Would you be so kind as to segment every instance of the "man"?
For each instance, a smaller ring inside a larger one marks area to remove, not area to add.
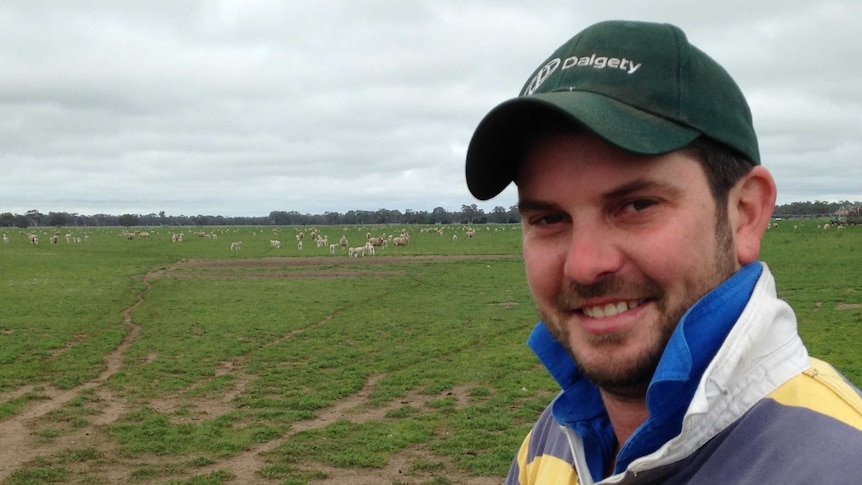
[[[777,298],[771,271],[756,259],[776,198],[775,182],[760,162],[758,145],[746,99],[724,69],[688,42],[683,32],[672,25],[613,21],[591,26],[560,47],[528,80],[520,96],[496,107],[480,122],[468,149],[466,171],[469,190],[482,201],[493,197],[514,180],[518,189],[528,283],[542,319],[527,342],[563,389],[537,421],[514,460],[506,483],[743,484],[862,483],[862,396],[830,366],[809,356],[797,333],[795,315],[788,305]]]

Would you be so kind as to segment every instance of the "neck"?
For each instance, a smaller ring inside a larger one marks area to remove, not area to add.
[[[617,451],[635,431],[650,416],[646,406],[645,397],[624,397],[601,390],[602,398],[614,431],[617,443]]]

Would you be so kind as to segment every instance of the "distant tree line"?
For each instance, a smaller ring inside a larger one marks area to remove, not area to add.
[[[429,211],[379,209],[375,211],[351,210],[344,213],[328,212],[321,214],[303,214],[296,211],[271,211],[268,216],[250,217],[231,217],[211,215],[180,216],[166,215],[164,211],[158,213],[113,215],[105,214],[85,215],[63,212],[50,212],[44,214],[37,210],[30,210],[23,214],[0,213],[0,227],[16,227],[20,228],[45,226],[51,227],[122,226],[240,226],[279,225],[283,226],[328,225],[418,224],[444,224],[459,223],[464,224],[517,223],[521,220],[516,206],[505,208],[499,205],[487,213],[475,204],[468,205],[464,204],[459,211],[448,211],[441,206]],[[773,217],[796,218],[830,217],[838,211],[856,207],[862,203],[846,201],[835,202],[817,201],[804,201],[775,206]]]
[[[795,202],[776,206],[772,217],[793,218],[802,218],[831,217],[837,212],[857,207],[861,204],[859,201],[853,202],[845,200],[838,202],[815,201]]]
[[[268,216],[250,217],[231,217],[211,215],[179,216],[168,215],[163,211],[158,213],[113,215],[105,214],[85,215],[63,212],[49,212],[45,214],[37,210],[30,210],[23,214],[0,213],[0,227],[79,227],[120,226],[124,227],[139,226],[250,226],[269,225],[292,226],[315,225],[361,225],[384,224],[449,224],[453,223],[476,224],[499,223],[518,223],[520,220],[516,205],[506,208],[499,206],[487,213],[475,204],[465,205],[458,211],[449,211],[439,206],[432,211],[396,210],[381,209],[374,211],[352,210],[345,213],[333,212],[326,212],[322,214],[303,214],[296,211],[272,211]]]

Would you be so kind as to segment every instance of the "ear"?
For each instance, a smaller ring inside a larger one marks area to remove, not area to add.
[[[774,209],[777,192],[775,182],[768,170],[761,166],[756,166],[741,179],[737,183],[730,191],[728,199],[728,211],[739,263],[743,265],[753,262],[758,258],[761,246],[761,240],[768,226]]]

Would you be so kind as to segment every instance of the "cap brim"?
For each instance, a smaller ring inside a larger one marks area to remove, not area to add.
[[[541,93],[512,99],[499,105],[486,115],[476,129],[468,147],[466,165],[466,176],[468,188],[477,199],[487,200],[499,194],[516,178],[524,138],[539,121],[554,116],[561,117],[582,126],[614,146],[630,152],[645,155],[656,155],[670,152],[684,147],[700,135],[699,131],[657,116],[596,93],[579,91],[568,92]]]

